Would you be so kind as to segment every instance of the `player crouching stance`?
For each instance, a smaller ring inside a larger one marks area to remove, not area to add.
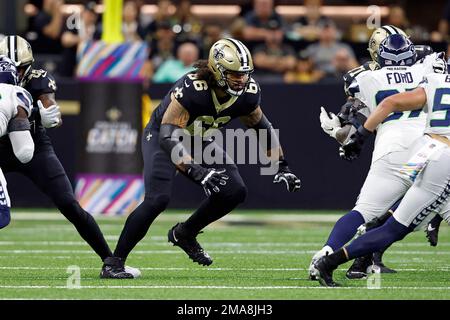
[[[202,265],[210,265],[213,261],[196,240],[197,235],[208,225],[226,215],[245,199],[247,190],[236,166],[225,151],[213,140],[203,139],[202,149],[207,148],[215,151],[215,158],[223,159],[222,163],[205,164],[195,163],[195,154],[190,154],[179,140],[174,137],[180,129],[194,130],[197,123],[202,122],[203,137],[209,129],[218,129],[238,116],[248,128],[265,129],[270,135],[272,148],[267,148],[267,154],[279,167],[273,183],[285,182],[289,191],[297,191],[300,187],[300,181],[290,170],[284,157],[274,129],[260,108],[260,87],[251,77],[254,68],[252,58],[249,51],[242,42],[234,39],[223,39],[216,42],[210,50],[208,61],[199,61],[196,65],[196,71],[187,74],[178,80],[153,113],[143,135],[142,146],[144,165],[145,197],[143,202],[129,215],[113,255],[124,261],[137,243],[144,237],[155,218],[166,209],[170,199],[173,181],[177,170],[205,190],[207,197],[198,208],[185,222],[176,224],[168,233],[168,241],[185,251],[189,258]],[[120,265],[111,273],[104,269],[109,266],[105,262],[101,276],[114,279]],[[174,160],[173,154],[177,150],[184,150],[182,161]]]
[[[27,163],[32,159],[34,151],[34,143],[30,133],[30,125],[28,117],[31,113],[32,103],[32,97],[26,90],[18,86],[18,79],[17,70],[13,61],[4,56],[0,56],[0,137],[8,135],[10,139],[15,157],[22,163]],[[6,227],[10,221],[10,209],[11,205],[7,189],[7,184],[3,172],[0,167],[0,229]]]
[[[386,247],[401,239],[421,225],[424,220],[433,212],[439,212],[446,221],[450,223],[450,210],[441,211],[450,194],[450,121],[450,105],[447,98],[450,94],[450,76],[446,74],[430,74],[425,76],[419,87],[411,91],[400,93],[384,99],[366,121],[342,148],[344,155],[347,159],[354,159],[360,154],[362,146],[367,137],[371,135],[377,127],[381,123],[393,112],[398,112],[425,108],[428,113],[426,127],[424,133],[409,149],[410,159],[401,172],[408,175],[413,182],[412,186],[407,190],[399,206],[391,218],[382,226],[368,232],[355,240],[350,244],[329,255],[318,260],[315,264],[318,274],[320,283],[325,286],[337,286],[332,277],[334,270],[341,264],[353,259]]]

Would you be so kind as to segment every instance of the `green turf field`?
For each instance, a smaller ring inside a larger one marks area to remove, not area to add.
[[[198,239],[215,261],[208,269],[192,263],[178,247],[171,246],[167,241],[167,230],[186,216],[164,213],[154,224],[147,235],[130,256],[127,264],[141,269],[142,277],[135,280],[102,280],[98,277],[101,265],[100,260],[80,238],[73,227],[56,213],[29,212],[19,213],[15,210],[12,224],[0,231],[0,299],[7,299],[450,299],[450,227],[442,225],[439,244],[435,249],[429,246],[422,231],[409,236],[402,242],[394,245],[387,253],[385,259],[386,264],[400,271],[396,275],[382,275],[379,289],[367,289],[368,280],[345,280],[345,268],[335,272],[335,279],[342,284],[343,288],[321,288],[318,283],[307,280],[307,268],[312,254],[320,248],[337,216],[335,211],[326,215],[321,212],[291,212],[275,211],[270,214],[263,214],[252,211],[236,211],[225,219],[210,226]],[[114,247],[124,222],[124,218],[100,218],[99,223],[110,245]],[[81,275],[81,289],[68,289],[67,284],[71,274],[66,272],[69,266],[79,266]]]

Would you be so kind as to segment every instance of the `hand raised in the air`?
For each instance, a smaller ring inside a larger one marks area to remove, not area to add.
[[[359,157],[366,139],[373,133],[364,128],[364,126],[360,126],[356,132],[352,134],[348,142],[339,148],[340,157],[348,161],[352,161]]]
[[[299,190],[301,186],[301,182],[299,178],[290,170],[285,160],[281,161],[280,162],[278,171],[274,178],[273,183],[279,183],[283,181],[286,183],[287,190],[290,192],[294,192]]]

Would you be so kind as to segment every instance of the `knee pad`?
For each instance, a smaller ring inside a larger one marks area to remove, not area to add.
[[[2,206],[4,205],[0,206],[0,229],[1,229],[9,225],[11,219],[10,216],[10,208],[7,206]]]

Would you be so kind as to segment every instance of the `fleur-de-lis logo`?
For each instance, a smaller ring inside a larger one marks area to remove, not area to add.
[[[213,56],[215,60],[215,61],[219,61],[219,60],[224,58],[224,54],[222,46],[221,48],[215,48],[213,52]]]

